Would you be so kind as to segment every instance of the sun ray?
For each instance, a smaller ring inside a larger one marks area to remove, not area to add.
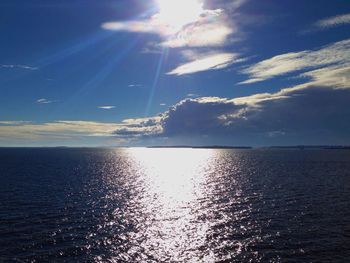
[[[147,104],[145,113],[145,117],[149,117],[150,110],[152,105],[155,92],[157,85],[158,84],[162,66],[164,61],[166,58],[168,54],[168,48],[164,47],[163,46],[162,50],[157,67],[154,79]]]

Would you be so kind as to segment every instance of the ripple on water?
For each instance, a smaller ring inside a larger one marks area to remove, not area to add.
[[[350,256],[350,157],[349,151],[323,150],[303,151],[263,150],[154,149],[0,149],[0,160],[0,261],[37,262],[50,261],[113,262],[312,262],[346,261]]]

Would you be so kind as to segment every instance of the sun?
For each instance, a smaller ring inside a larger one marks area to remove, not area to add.
[[[161,22],[170,27],[175,31],[179,31],[182,27],[197,20],[203,12],[203,4],[201,0],[156,0],[158,6],[159,12],[157,15],[157,17]]]

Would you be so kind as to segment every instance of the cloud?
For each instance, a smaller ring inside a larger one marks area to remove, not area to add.
[[[350,39],[348,39],[328,45],[317,50],[309,50],[298,52],[293,52],[280,55],[262,61],[248,67],[241,72],[244,74],[249,75],[250,78],[240,83],[241,84],[246,84],[258,82],[295,72],[310,69],[319,68],[330,65],[344,66],[350,63]]]
[[[204,71],[222,69],[227,67],[236,62],[235,60],[239,55],[232,53],[215,53],[213,54],[201,55],[195,58],[191,61],[181,65],[167,73],[169,75],[176,75],[178,76],[187,74],[191,74]]]
[[[184,100],[176,104],[163,114],[159,122],[148,127],[160,127],[156,130],[148,129],[146,136],[167,138],[171,141],[177,138],[191,138],[193,143],[200,143],[206,140],[212,143],[239,144],[251,144],[255,145],[272,144],[346,144],[350,143],[350,109],[347,104],[350,99],[350,89],[332,89],[321,87],[311,87],[307,89],[298,89],[288,90],[275,94],[269,94],[253,99],[249,97],[236,99],[232,99],[212,97]],[[132,137],[136,135],[140,138],[145,139],[140,130],[126,132],[123,130],[114,132],[115,134]]]
[[[56,101],[53,101],[43,98],[39,99],[36,101],[38,104],[50,104]]]
[[[163,47],[156,42],[148,42],[142,50],[141,53],[146,54],[156,54],[158,55],[163,53],[164,51],[164,47]]]
[[[127,86],[131,88],[136,87],[142,87],[142,85],[140,84],[131,84]]]
[[[162,128],[160,124],[161,117],[160,116],[156,116],[156,117],[145,118],[131,119],[127,119],[123,121],[115,131],[113,131],[113,135],[117,137],[128,138],[133,138],[137,137],[141,139],[144,138],[153,136],[157,136],[157,135],[162,133]]]
[[[339,15],[331,17],[317,21],[314,25],[315,28],[324,29],[325,29],[338,26],[350,24],[350,14],[341,14],[343,15]]]
[[[202,15],[196,22],[186,26],[182,28],[182,30],[171,36],[161,44],[165,46],[173,48],[186,47],[211,47],[220,46],[224,45],[227,41],[229,36],[237,30],[233,25],[228,23],[223,10],[220,9],[216,10],[208,10],[202,14]]]
[[[139,125],[137,129],[121,129],[114,131],[115,135],[147,140],[147,138],[167,138],[168,142],[176,141],[178,137],[180,142],[187,138],[194,144],[200,144],[206,141],[210,144],[220,143],[241,145],[246,144],[258,145],[275,144],[350,144],[350,110],[348,103],[350,96],[350,89],[332,89],[321,87],[312,87],[305,89],[284,90],[281,94],[269,94],[253,99],[249,97],[234,99],[212,97],[183,100],[172,107],[155,122],[146,126]]]
[[[169,109],[163,116],[161,122],[163,129],[163,135],[168,136],[174,136],[187,135],[185,136],[206,135],[212,132],[217,128],[222,126],[220,116],[229,112],[237,111],[243,107],[240,105],[236,105],[229,100],[224,98],[212,97],[202,97],[204,98],[190,99],[186,99],[178,103]]]
[[[88,143],[93,140],[101,140],[108,139],[112,142],[129,142],[136,138],[140,137],[144,138],[151,135],[154,136],[162,131],[162,128],[159,123],[161,117],[131,119],[127,119],[119,123],[108,123],[89,121],[69,121],[65,120],[41,123],[26,121],[0,121],[0,143],[4,144],[10,142],[16,144],[20,141],[26,144],[35,144],[35,142],[52,142],[57,141],[60,143],[68,141],[73,142],[79,142],[80,140],[88,138],[86,142]]]
[[[311,78],[310,81],[305,84],[297,86],[300,88],[304,88],[310,85],[317,86],[323,86],[335,88],[348,88],[350,84],[350,63],[345,64],[341,65],[330,66],[315,70],[306,72],[300,76]]]
[[[11,126],[20,125],[31,123],[30,121],[0,121],[0,125],[2,126],[9,125]]]
[[[215,9],[207,10],[203,9],[203,1],[189,1],[179,0],[175,2],[168,1],[164,6],[160,6],[160,10],[147,19],[139,20],[121,21],[109,22],[102,24],[102,28],[108,30],[133,32],[134,33],[149,33],[159,35],[162,39],[160,45],[173,48],[184,47],[212,47],[224,45],[228,41],[228,37],[238,30],[231,21],[229,23],[229,16],[225,13],[223,9]],[[244,1],[234,1],[235,4],[242,4]],[[188,7],[188,5],[193,5],[193,7]]]
[[[14,64],[2,64],[4,65],[0,65],[0,68],[17,69],[15,68],[19,69],[32,70],[38,70],[38,68],[36,67],[26,65]]]
[[[262,93],[244,97],[230,98],[209,97],[189,98],[182,100],[154,119],[143,119],[137,123],[137,130],[130,130],[126,132],[122,129],[122,135],[144,140],[148,138],[166,138],[169,142],[189,140],[196,145],[205,142],[212,143],[251,144],[255,145],[280,144],[350,144],[350,109],[348,105],[350,100],[350,65],[344,65],[332,65],[304,73],[310,78],[307,82],[290,88],[286,88],[274,93]],[[115,136],[120,132],[115,130]],[[143,135],[143,129],[147,131]]]
[[[145,20],[143,21],[136,21],[116,22],[108,22],[103,24],[102,27],[103,29],[117,31],[124,31],[135,32],[142,33],[140,32],[147,33],[156,33],[157,31],[153,24],[148,22],[150,21]]]
[[[100,109],[109,110],[116,108],[115,106],[99,106],[98,108]]]
[[[234,10],[238,9],[239,8],[248,2],[250,0],[234,0],[236,1],[232,1],[229,3],[225,2],[226,6],[228,6],[229,9]]]
[[[23,121],[18,122],[14,121],[4,121],[0,123],[0,135],[1,141],[20,140],[39,140],[47,140],[53,138],[58,139],[56,138],[68,139],[86,137],[99,136],[111,136],[112,132],[119,126],[117,124],[109,123],[104,123],[81,121],[60,121],[44,123],[25,122]]]

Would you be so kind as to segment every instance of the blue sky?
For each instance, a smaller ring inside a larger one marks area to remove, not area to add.
[[[20,146],[169,145],[179,144],[204,145],[212,144],[237,145],[350,144],[350,44],[350,3],[346,0],[295,1],[259,0],[156,0],[152,1],[130,0],[60,0],[3,0],[0,4],[0,146]]]

